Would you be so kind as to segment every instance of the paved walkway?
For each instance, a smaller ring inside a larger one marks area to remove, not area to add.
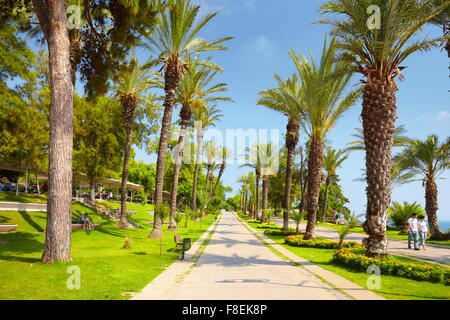
[[[427,250],[416,251],[407,249],[407,240],[402,240],[389,238],[388,245],[388,249],[393,253],[399,253],[399,254],[411,256],[411,258],[415,257],[422,260],[426,260],[430,262],[444,263],[450,264],[450,247],[429,244],[427,246]],[[320,237],[338,240],[339,238],[336,230],[322,227],[316,227],[316,235]],[[354,241],[361,242],[365,235],[356,233],[351,233],[346,237],[346,241]],[[271,218],[271,221],[276,223],[282,226],[283,223],[281,218]],[[300,224],[300,231],[305,231],[306,227],[306,224]],[[295,228],[295,222],[290,220],[289,222],[289,226]]]
[[[170,300],[294,300],[313,300],[317,299],[326,300],[342,300],[350,298],[306,269],[286,261],[274,253],[265,245],[231,213],[224,213],[206,248],[196,263],[189,266],[189,262],[177,261],[138,294],[133,298],[137,300],[157,299]]]
[[[0,211],[43,211],[43,212],[47,211],[47,204],[29,203],[9,202],[0,201]]]

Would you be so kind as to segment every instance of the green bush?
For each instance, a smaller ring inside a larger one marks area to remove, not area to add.
[[[296,233],[295,229],[291,228],[287,229],[289,230],[280,230],[282,229],[276,230],[268,230],[264,231],[265,236],[266,235],[279,236],[289,236],[298,235],[302,235],[305,233]]]
[[[276,224],[272,223],[270,224],[260,224],[256,225],[256,228],[262,229],[266,229],[277,230],[282,228],[282,227]]]
[[[337,251],[333,256],[332,262],[339,265],[352,269],[356,271],[365,272],[369,266],[374,265],[379,267],[382,274],[401,277],[420,281],[424,281],[436,283],[441,283],[445,284],[449,282],[450,274],[450,268],[448,268],[437,266],[429,266],[417,264],[401,262],[389,256],[381,258],[371,258],[366,256],[365,253],[366,249],[362,248],[355,249],[342,249]]]
[[[388,216],[388,220],[394,224],[395,228],[402,232],[405,228],[407,220],[411,217],[413,213],[420,215],[426,215],[426,214],[419,204],[415,202],[411,203],[405,202],[402,204],[394,201],[388,211],[389,215]]]
[[[338,249],[339,245],[339,241],[319,240],[303,240],[301,236],[297,235],[293,236],[289,236],[285,238],[285,243],[291,246],[299,247],[303,247],[323,249]],[[344,248],[357,247],[359,243],[355,242],[344,242],[343,245]]]

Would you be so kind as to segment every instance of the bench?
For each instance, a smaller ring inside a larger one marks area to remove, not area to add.
[[[73,223],[72,224],[72,230],[83,230],[83,224]],[[94,229],[100,226],[100,224],[96,223],[91,224],[93,225]]]
[[[184,260],[185,252],[189,250],[191,247],[191,239],[189,238],[181,239],[181,236],[179,235],[175,235],[174,238],[174,240],[176,244],[176,248],[178,248],[178,246],[181,246],[182,251],[182,255],[181,259]]]
[[[0,232],[6,232],[14,230],[19,226],[16,224],[0,224]]]

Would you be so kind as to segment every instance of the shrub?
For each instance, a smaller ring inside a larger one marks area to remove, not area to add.
[[[265,236],[266,235],[279,236],[288,236],[299,235],[294,229],[290,228],[287,230],[280,230],[282,229],[276,230],[268,230],[264,231]],[[305,233],[301,233],[299,234],[303,234]]]
[[[424,211],[419,204],[415,203],[417,202],[411,203],[405,202],[402,204],[394,201],[388,211],[389,215],[388,217],[389,221],[393,223],[396,229],[403,231],[405,227],[407,220],[411,217],[413,213],[420,215],[426,215]]]
[[[367,268],[372,265],[376,265],[379,267],[382,274],[406,278],[421,281],[447,284],[450,277],[450,268],[448,268],[437,266],[429,266],[410,263],[401,262],[389,256],[381,258],[373,258],[365,256],[365,249],[358,248],[356,249],[342,249],[337,251],[333,256],[332,262],[339,265],[355,270],[355,271],[366,272]]]
[[[270,224],[260,224],[256,225],[256,228],[262,229],[266,229],[277,230],[282,228],[282,227],[276,224],[272,224],[272,223]]]
[[[298,235],[294,236],[289,236],[285,238],[285,243],[291,246],[300,247],[316,248],[323,249],[338,249],[339,245],[339,241],[321,240],[304,240]],[[355,242],[344,242],[343,245],[344,248],[357,247],[359,243]]]

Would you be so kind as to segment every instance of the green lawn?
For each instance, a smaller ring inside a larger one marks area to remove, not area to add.
[[[21,193],[20,192],[18,196],[16,196],[15,192],[8,192],[0,191],[0,201],[18,202],[23,203],[47,203],[47,196],[45,195],[41,195],[41,196],[33,194],[27,194]]]
[[[393,276],[383,275],[381,279],[381,289],[372,291],[388,299],[399,300],[426,300],[430,299],[435,300],[450,299],[450,287],[440,284],[412,280]],[[284,244],[284,236],[266,236],[299,256],[343,277],[363,287],[367,287],[366,283],[369,275],[365,273],[352,271],[340,266],[335,265],[331,263],[332,256],[335,250],[329,249],[304,248],[294,247]],[[418,264],[431,265],[425,262],[421,262],[401,257],[393,257],[404,262],[408,262]],[[255,230],[257,223],[249,223]],[[262,231],[264,229],[257,229]]]
[[[73,211],[76,215],[86,212],[91,212],[94,222],[102,223],[100,227],[93,231],[74,231],[72,235],[72,263],[59,263],[52,265],[44,265],[39,262],[43,248],[46,213],[38,212],[28,212],[0,211],[0,223],[16,223],[20,226],[15,232],[0,233],[0,299],[126,299],[130,297],[120,294],[124,292],[138,292],[163,271],[180,256],[180,251],[174,251],[175,246],[173,238],[175,232],[165,231],[163,242],[164,254],[160,257],[159,250],[159,239],[148,239],[150,225],[142,224],[143,229],[122,230],[115,227],[115,222],[106,220],[81,204],[75,202]],[[217,217],[211,214],[202,222],[190,222],[188,228],[180,228],[180,235],[192,238],[193,242],[201,236]],[[73,265],[79,266],[81,271],[81,289],[69,290],[66,285],[68,277],[67,268]],[[126,235],[131,238],[132,247],[128,249],[122,249]],[[144,211],[148,208],[141,208],[140,212]],[[149,221],[151,216],[147,214]]]

